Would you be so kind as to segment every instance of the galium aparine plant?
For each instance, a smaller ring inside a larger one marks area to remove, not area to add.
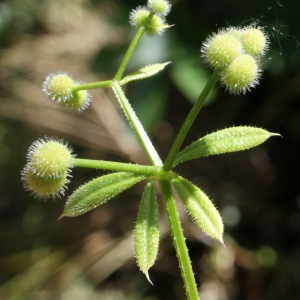
[[[140,181],[145,181],[145,187],[140,204],[134,232],[135,253],[138,265],[150,282],[148,271],[155,262],[159,244],[159,213],[154,183],[158,182],[166,209],[173,239],[188,299],[200,299],[175,203],[172,186],[178,195],[191,217],[206,234],[223,244],[223,223],[220,214],[208,196],[197,186],[173,171],[176,165],[190,160],[206,156],[245,150],[259,145],[275,134],[260,128],[245,126],[233,127],[221,130],[205,135],[181,151],[181,146],[192,124],[199,112],[213,86],[218,82],[230,93],[235,94],[246,93],[257,85],[262,75],[261,57],[266,53],[269,47],[269,38],[264,29],[254,25],[242,28],[232,27],[222,29],[208,37],[201,47],[202,57],[213,73],[185,120],[164,163],[160,158],[124,93],[122,85],[152,76],[163,70],[170,62],[150,65],[143,67],[128,75],[122,76],[136,46],[144,33],[152,37],[160,35],[171,26],[166,23],[166,17],[171,9],[171,4],[165,0],[149,0],[146,6],[140,6],[132,11],[129,17],[131,26],[136,27],[137,31],[114,77],[110,80],[85,84],[74,79],[65,72],[59,72],[48,75],[43,84],[43,90],[49,100],[72,112],[81,112],[88,107],[91,100],[89,90],[97,88],[111,88],[149,159],[150,165],[141,165],[100,160],[78,159],[70,146],[58,138],[46,137],[33,143],[28,152],[26,165],[22,173],[22,178],[25,188],[38,198],[53,198],[63,195],[71,177],[71,167],[83,167],[110,170],[110,174],[98,177],[79,187],[67,200],[61,217],[74,217],[87,212],[104,203]]]

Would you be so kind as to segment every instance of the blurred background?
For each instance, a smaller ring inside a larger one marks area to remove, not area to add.
[[[108,172],[85,169],[73,169],[73,179],[64,198],[44,202],[36,199],[23,189],[20,173],[26,161],[27,149],[34,141],[45,136],[56,136],[68,142],[80,158],[99,159],[148,164],[147,159],[125,120],[114,96],[109,90],[94,90],[92,106],[82,114],[68,114],[47,101],[41,89],[42,82],[48,74],[59,70],[67,72],[77,80],[87,82],[111,79],[135,31],[127,22],[131,9],[147,3],[135,0],[7,0],[0,2],[0,299],[72,300],[77,299],[128,299],[132,300],[185,299],[185,293],[163,206],[158,192],[161,209],[161,243],[156,263],[149,273],[154,286],[150,285],[138,269],[134,257],[132,235],[144,182],[139,184],[100,207],[79,217],[57,220],[62,212],[67,195],[83,183]],[[168,24],[176,24],[158,38],[143,37],[128,67],[127,73],[151,63],[173,61],[164,71],[153,78],[128,84],[126,93],[163,160],[166,156],[179,129],[191,107],[211,73],[200,56],[201,43],[212,33],[225,26],[248,25],[256,21],[270,34],[271,49],[263,59],[265,69],[259,86],[246,95],[232,96],[217,86],[193,126],[186,140],[185,145],[210,132],[235,125],[249,125],[261,127],[281,134],[284,138],[274,137],[259,147],[243,152],[199,159],[178,166],[175,170],[203,189],[213,200],[224,218],[226,248],[205,236],[188,217],[178,202],[187,243],[202,300],[265,300],[300,299],[300,192],[299,188],[300,150],[300,109],[299,0],[284,1],[236,0],[225,1],[173,0],[171,13],[167,18]]]

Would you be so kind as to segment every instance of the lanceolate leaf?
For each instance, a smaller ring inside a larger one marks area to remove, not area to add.
[[[128,75],[121,80],[120,84],[122,85],[135,80],[139,80],[150,77],[157,74],[158,73],[164,69],[170,62],[165,62],[167,63],[156,64],[150,65],[142,68]]]
[[[244,150],[254,147],[266,141],[269,137],[278,135],[279,134],[272,133],[260,128],[242,126],[240,127],[233,127],[218,131],[207,135],[201,138],[187,147],[177,155],[176,160],[175,158],[174,166],[184,161],[204,156],[233,152]]]
[[[218,240],[223,244],[223,224],[222,219],[219,213],[209,198],[196,186],[187,180],[183,178],[178,176],[177,178],[172,180],[174,186],[177,192],[185,207],[188,212],[196,222],[199,227],[208,235]]]
[[[159,242],[159,214],[157,200],[156,196],[153,182],[149,182],[146,186],[143,195],[140,205],[135,229],[134,239],[137,262],[142,272],[146,275],[147,279],[151,282],[149,278],[148,273],[149,268],[153,265],[157,255]]]
[[[132,173],[124,172],[119,172],[106,175],[102,176],[92,180],[77,189],[68,199],[66,203],[64,211],[61,217],[66,216],[70,217],[79,215],[93,209],[137,183],[145,178],[145,176],[137,175]]]

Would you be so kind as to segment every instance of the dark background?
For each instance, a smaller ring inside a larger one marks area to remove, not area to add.
[[[128,15],[132,9],[145,3],[138,1],[111,1],[8,0],[0,2],[0,291],[0,299],[185,299],[185,293],[161,200],[161,241],[157,262],[150,271],[150,277],[155,286],[150,285],[135,263],[132,239],[132,232],[144,183],[139,184],[100,207],[82,216],[57,220],[63,209],[66,198],[76,187],[106,172],[86,169],[73,169],[73,179],[64,198],[40,202],[23,189],[20,173],[26,161],[27,150],[33,141],[45,136],[57,136],[72,144],[77,157],[149,164],[126,123],[111,90],[94,90],[92,106],[82,114],[68,114],[47,101],[41,90],[42,83],[47,74],[60,70],[68,72],[77,80],[88,82],[111,79],[135,31],[128,25]],[[198,159],[178,166],[175,170],[203,189],[213,200],[224,218],[226,248],[206,237],[187,216],[178,202],[188,246],[202,300],[250,299],[255,300],[300,299],[300,197],[299,192],[300,110],[299,1],[218,1],[178,0],[172,2],[173,6],[166,22],[176,25],[157,38],[143,38],[131,61],[127,72],[154,62],[173,61],[164,71],[153,78],[128,84],[125,91],[150,135],[161,157],[165,158],[184,119],[211,72],[200,57],[201,43],[220,27],[246,25],[256,22],[270,34],[270,50],[262,60],[264,70],[260,85],[245,95],[232,96],[218,86],[195,122],[186,140],[185,145],[210,132],[235,125],[248,125],[262,127],[281,134],[283,138],[273,137],[261,146],[243,152]]]

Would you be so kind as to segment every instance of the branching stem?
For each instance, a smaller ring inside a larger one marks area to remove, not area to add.
[[[112,89],[113,89],[120,104],[127,118],[138,138],[151,163],[153,165],[158,166],[162,166],[162,162],[149,138],[142,125],[131,106],[122,89],[120,85],[117,81],[113,81],[112,85]]]
[[[165,162],[163,168],[165,172],[170,171],[173,166],[174,161],[186,136],[198,114],[204,103],[208,95],[217,81],[218,79],[218,73],[215,71],[210,78],[205,87],[198,98],[184,122],[174,142]]]

